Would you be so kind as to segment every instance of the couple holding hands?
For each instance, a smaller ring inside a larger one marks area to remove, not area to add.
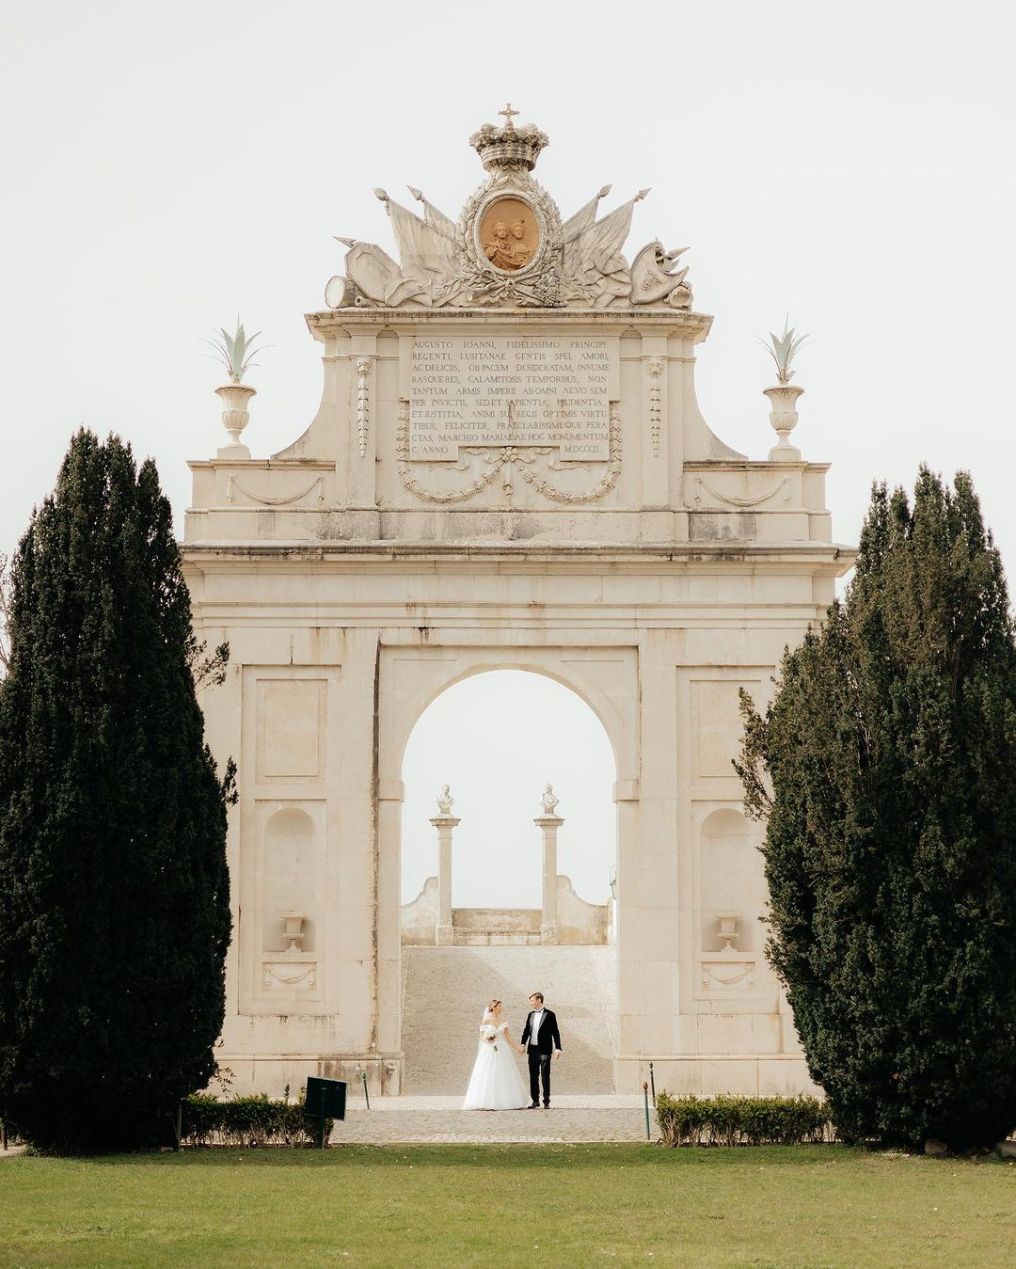
[[[481,1021],[479,1049],[463,1104],[465,1110],[500,1110],[539,1107],[541,1083],[543,1108],[550,1108],[551,1062],[561,1056],[561,1039],[555,1014],[545,1007],[543,994],[535,991],[529,998],[531,1007],[518,1046],[512,1041],[500,998],[491,999]],[[530,1094],[527,1102],[525,1087],[514,1057],[515,1049],[529,1057]]]

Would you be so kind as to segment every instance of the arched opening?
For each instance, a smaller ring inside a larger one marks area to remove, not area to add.
[[[454,829],[452,899],[457,908],[537,908],[541,903],[542,835],[532,821],[544,815],[542,796],[549,782],[558,801],[556,812],[564,821],[557,835],[558,872],[570,878],[576,893],[589,903],[605,904],[610,896],[610,879],[616,852],[612,786],[617,775],[608,736],[591,708],[574,692],[546,676],[519,670],[496,670],[473,675],[448,687],[428,706],[414,727],[405,751],[402,862],[402,902],[407,903],[418,895],[427,877],[437,876],[438,836],[429,821],[438,815],[436,797],[446,782],[454,799],[452,814],[461,821]]]
[[[419,1093],[463,1092],[476,1048],[476,1024],[489,997],[499,995],[519,1036],[532,990],[542,990],[559,1014],[567,1059],[559,1064],[559,1091],[612,1092],[617,1010],[614,885],[617,855],[616,760],[609,736],[595,711],[574,691],[549,676],[528,670],[496,668],[470,674],[440,691],[417,718],[403,753],[404,799],[401,818],[401,935],[403,962],[402,1040],[405,1057],[404,1091]]]

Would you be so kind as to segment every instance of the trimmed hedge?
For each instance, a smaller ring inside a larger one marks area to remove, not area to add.
[[[181,1103],[181,1144],[196,1146],[220,1145],[250,1148],[265,1146],[283,1146],[296,1147],[316,1144],[318,1121],[305,1118],[303,1102],[272,1101],[264,1094],[221,1100],[207,1094],[192,1094]],[[326,1140],[334,1121],[325,1120]]]
[[[672,1097],[664,1091],[656,1097],[656,1111],[663,1144],[671,1147],[700,1144],[732,1146],[741,1145],[788,1145],[833,1140],[833,1131],[826,1103],[815,1098],[802,1096],[796,1098],[720,1096],[705,1098],[692,1096]]]

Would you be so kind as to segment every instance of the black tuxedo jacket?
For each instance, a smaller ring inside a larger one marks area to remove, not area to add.
[[[551,1054],[555,1049],[560,1050],[562,1046],[556,1016],[552,1011],[545,1009],[543,1019],[538,1033],[535,1038],[531,1038],[533,1016],[533,1012],[529,1013],[521,1038],[520,1043],[527,1046],[531,1043],[537,1046],[541,1054]]]

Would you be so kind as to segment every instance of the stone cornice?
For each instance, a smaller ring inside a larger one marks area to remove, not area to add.
[[[190,460],[187,465],[191,471],[204,470],[229,469],[241,471],[266,470],[299,471],[334,471],[336,464],[335,459],[285,459],[271,458],[259,459],[213,458],[201,460]],[[194,508],[202,511],[207,508]]]
[[[584,325],[596,328],[610,327],[620,330],[650,327],[664,334],[679,334],[698,343],[707,337],[713,321],[712,316],[682,310],[566,308],[460,309],[432,309],[424,308],[398,309],[366,306],[354,309],[326,310],[306,314],[305,319],[312,334],[318,340],[360,328],[407,331],[422,325],[434,325],[447,329],[474,328],[479,322],[487,332],[497,332],[503,325],[506,330],[514,331],[527,326],[565,326],[577,331]]]
[[[308,564],[347,564],[391,566],[400,562],[439,564],[443,570],[458,563],[472,567],[479,561],[494,565],[532,562],[551,566],[558,564],[571,568],[586,563],[594,572],[606,565],[680,563],[691,566],[739,563],[779,565],[784,562],[796,570],[806,561],[821,566],[835,565],[841,574],[852,566],[858,551],[846,545],[824,543],[710,544],[656,544],[615,547],[599,545],[554,546],[518,545],[415,544],[330,542],[325,545],[303,541],[282,542],[184,542],[179,545],[185,560],[228,564],[243,561],[303,561]]]
[[[770,475],[782,475],[788,472],[828,472],[831,467],[831,462],[814,462],[805,460],[794,462],[778,462],[771,460],[721,459],[685,460],[683,464],[683,472],[758,472]]]

